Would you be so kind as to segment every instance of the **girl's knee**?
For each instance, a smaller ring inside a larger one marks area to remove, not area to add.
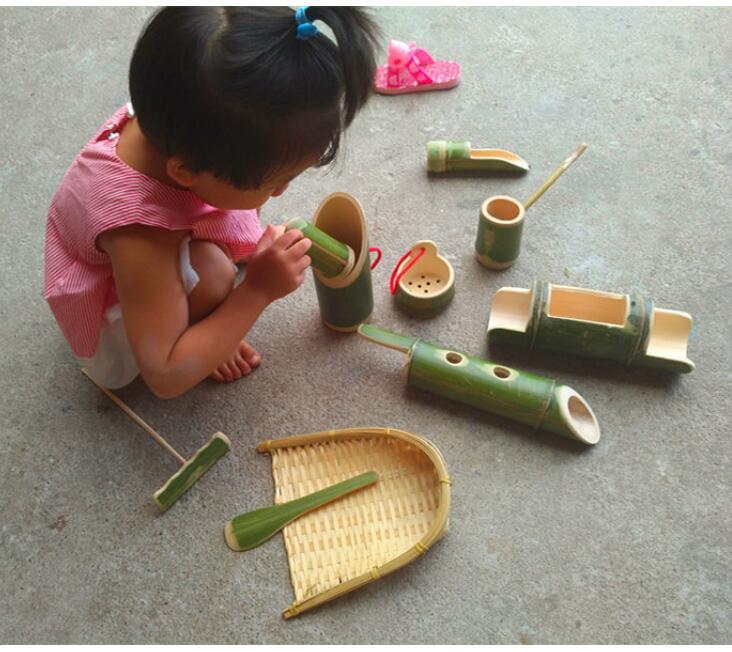
[[[188,296],[190,320],[195,321],[200,320],[214,310],[219,304],[223,302],[233,289],[236,275],[233,263],[224,251],[215,243],[208,241],[190,241],[190,257],[191,265],[199,277],[199,281]]]

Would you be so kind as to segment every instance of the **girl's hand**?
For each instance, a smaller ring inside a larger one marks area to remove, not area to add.
[[[270,303],[288,294],[301,285],[304,280],[305,272],[311,261],[306,253],[311,247],[311,241],[303,236],[301,231],[294,229],[279,235],[277,227],[268,224],[248,264],[245,283],[253,290],[259,293]]]

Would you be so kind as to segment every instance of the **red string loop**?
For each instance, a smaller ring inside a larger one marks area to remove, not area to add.
[[[414,249],[411,249],[404,254],[399,260],[392,273],[390,279],[390,291],[392,295],[395,295],[397,291],[399,283],[404,276],[426,251],[425,247],[420,247],[420,250],[415,256]],[[404,269],[400,270],[400,268],[405,261],[409,256],[412,256],[411,260],[405,265]]]
[[[376,258],[371,264],[371,270],[372,270],[378,265],[382,258],[382,252],[380,248],[375,246],[373,247],[369,247],[369,253],[374,252],[377,254]]]

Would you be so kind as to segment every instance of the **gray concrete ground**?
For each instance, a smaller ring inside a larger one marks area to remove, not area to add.
[[[367,211],[372,243],[385,248],[385,262],[375,273],[375,323],[485,356],[484,335],[492,293],[502,285],[527,286],[536,278],[597,289],[647,292],[663,307],[687,310],[696,318],[689,351],[698,368],[691,375],[670,379],[557,356],[502,354],[500,360],[559,378],[587,396],[601,423],[604,438],[591,451],[478,412],[402,389],[400,355],[327,332],[320,324],[312,280],[267,311],[250,335],[265,361],[252,378],[226,386],[206,382],[181,399],[160,402],[138,381],[120,394],[185,453],[195,450],[217,428],[231,435],[235,450],[164,517],[150,506],[150,495],[175,469],[174,463],[81,375],[41,296],[43,234],[48,203],[69,162],[101,122],[126,100],[127,59],[149,9],[2,9],[0,184],[2,195],[0,366],[0,642],[71,643],[208,642],[271,643],[401,642],[526,643],[729,643],[732,633],[730,577],[730,224],[732,12],[719,9],[379,9],[376,14],[387,36],[413,39],[438,56],[462,62],[465,81],[453,91],[393,98],[375,97],[349,133],[345,156],[331,173],[310,171],[263,211],[264,222],[311,215],[324,194],[343,189],[359,198]],[[223,544],[222,524],[233,515],[272,502],[270,461],[253,450],[262,438],[365,424],[400,427],[428,437],[442,450],[455,482],[450,534],[422,559],[395,574],[299,619],[284,623],[279,613],[292,599],[285,553],[279,537],[249,554],[234,554]],[[472,251],[479,204],[492,193],[526,197],[582,140],[589,151],[529,213],[521,259],[509,272],[493,273],[476,264]],[[458,291],[451,308],[431,321],[411,320],[396,310],[386,288],[390,267],[407,247],[420,238],[435,239],[456,269]],[[531,162],[532,171],[523,178],[433,180],[425,175],[424,144],[435,138],[470,139],[475,145],[511,148]]]

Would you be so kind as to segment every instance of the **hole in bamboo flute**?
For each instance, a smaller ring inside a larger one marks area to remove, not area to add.
[[[511,374],[510,370],[504,367],[494,367],[493,372],[495,376],[501,379],[505,379],[509,378]]]
[[[452,364],[460,364],[463,360],[463,356],[458,353],[454,352],[449,352],[446,356],[447,361]]]

